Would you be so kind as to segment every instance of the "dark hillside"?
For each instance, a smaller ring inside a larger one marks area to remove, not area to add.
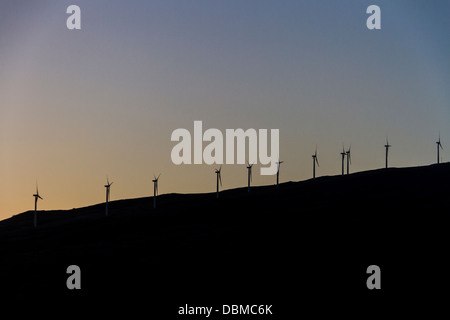
[[[277,190],[274,186],[254,187],[249,195],[246,188],[223,191],[217,201],[214,194],[169,194],[158,196],[158,209],[152,209],[153,197],[114,201],[110,203],[110,217],[104,217],[104,204],[65,211],[39,211],[37,230],[32,227],[33,212],[26,212],[0,222],[0,270],[3,295],[20,301],[35,300],[86,303],[94,301],[153,308],[151,312],[163,314],[160,318],[176,318],[178,307],[188,304],[220,306],[224,304],[273,304],[278,315],[296,314],[296,309],[315,310],[316,314],[344,311],[357,313],[356,308],[409,308],[417,301],[432,299],[437,303],[448,298],[448,260],[450,197],[450,163],[423,167],[382,169],[343,176],[320,177],[315,180],[283,183]],[[66,268],[73,264],[80,266],[82,273],[82,290],[75,291],[66,289]],[[366,268],[372,264],[379,265],[382,273],[382,290],[368,290]]]

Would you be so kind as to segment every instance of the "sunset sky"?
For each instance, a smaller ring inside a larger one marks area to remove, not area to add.
[[[38,203],[41,210],[68,209],[104,202],[106,175],[112,181],[111,200],[148,196],[153,194],[152,175],[161,173],[159,193],[215,192],[215,165],[173,165],[170,155],[176,143],[171,141],[171,132],[180,127],[193,132],[194,120],[202,120],[204,129],[280,129],[281,181],[297,181],[312,178],[312,155],[317,144],[320,167],[316,169],[316,176],[340,174],[342,143],[352,148],[352,172],[383,167],[386,135],[391,145],[390,165],[398,167],[425,165],[436,162],[436,142],[439,131],[444,149],[441,153],[444,163],[450,160],[450,1],[290,1],[276,0],[169,1],[6,1],[0,2],[0,220],[34,208],[35,181],[44,200]],[[222,171],[223,189],[246,186],[247,172],[244,165],[224,165]],[[81,9],[81,30],[68,30],[66,7],[76,3]],[[381,30],[368,30],[366,8],[374,3],[381,8]],[[253,185],[273,184],[276,176],[261,176],[256,169],[253,174]]]

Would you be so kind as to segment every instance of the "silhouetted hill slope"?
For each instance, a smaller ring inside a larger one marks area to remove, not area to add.
[[[34,297],[84,303],[92,299],[150,304],[165,318],[176,318],[177,306],[195,302],[200,305],[233,303],[250,304],[273,304],[279,315],[291,314],[299,304],[306,308],[314,308],[320,300],[339,311],[361,307],[403,307],[402,298],[411,301],[436,295],[437,299],[447,297],[438,292],[450,282],[445,278],[449,265],[446,257],[449,240],[450,184],[450,163],[423,167],[382,169],[357,173],[346,176],[328,176],[306,181],[282,183],[278,189],[273,186],[253,187],[250,193],[244,188],[222,191],[218,200],[214,194],[166,194],[158,197],[158,209],[152,209],[153,197],[114,201],[110,202],[110,217],[104,217],[104,204],[64,211],[39,211],[37,230],[32,227],[33,212],[29,211],[0,222],[1,282],[9,296],[24,300]],[[80,265],[82,272],[82,290],[76,292],[66,289],[66,267],[73,264]],[[382,273],[382,291],[368,290],[366,286],[366,268],[373,264],[380,266]]]

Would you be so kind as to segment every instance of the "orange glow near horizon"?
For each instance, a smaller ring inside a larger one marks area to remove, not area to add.
[[[263,6],[226,2],[180,4],[115,2],[109,6],[104,3],[80,0],[82,30],[70,31],[65,27],[66,11],[69,1],[37,1],[30,4],[0,3],[0,220],[34,208],[35,181],[44,200],[38,202],[38,210],[72,209],[104,202],[106,175],[112,181],[111,200],[153,196],[153,175],[161,173],[159,193],[192,193],[215,192],[215,165],[173,165],[170,156],[174,143],[170,138],[174,129],[185,128],[193,134],[194,120],[203,120],[204,129],[280,129],[281,182],[305,180],[312,177],[312,155],[317,144],[320,167],[316,167],[316,177],[340,174],[342,143],[352,146],[352,172],[384,167],[386,135],[392,147],[389,151],[389,166],[400,167],[432,164],[436,161],[436,141],[439,130],[444,149],[441,153],[444,162],[449,161],[450,130],[449,126],[450,40],[446,31],[450,29],[448,8],[440,5],[405,8],[390,2],[382,2],[384,24],[382,30],[371,32],[365,26],[365,9],[356,2],[318,4],[314,2],[293,2],[283,7],[276,4]],[[223,189],[245,187],[247,183],[246,165],[224,165],[222,171]],[[275,184],[275,176],[259,176],[259,165],[254,165],[252,185]],[[423,16],[422,24],[405,27],[404,22],[416,13],[418,9]],[[330,27],[330,16],[335,25]]]

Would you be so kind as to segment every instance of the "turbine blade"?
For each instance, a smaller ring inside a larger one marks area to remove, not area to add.
[[[317,156],[315,159],[317,163],[317,164],[319,168],[319,164]]]
[[[222,183],[220,171],[219,172],[219,176],[218,174],[220,184],[222,187]]]

